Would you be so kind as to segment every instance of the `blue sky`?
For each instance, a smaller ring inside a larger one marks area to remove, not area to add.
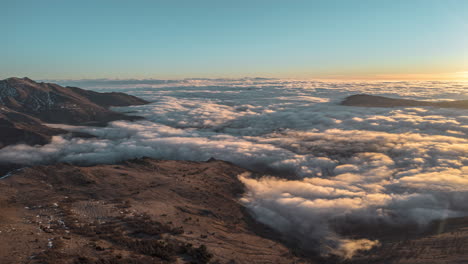
[[[361,1],[347,0],[307,1],[245,0],[231,1],[215,0],[205,1],[185,0],[148,1],[96,0],[92,1],[40,0],[1,0],[0,30],[3,36],[0,42],[0,78],[15,76],[27,76],[38,79],[127,78],[241,77],[252,76],[305,78],[416,78],[464,78],[468,75],[468,0],[375,0]]]

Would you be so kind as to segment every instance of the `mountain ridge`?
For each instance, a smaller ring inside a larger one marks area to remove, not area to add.
[[[147,105],[149,102],[131,95],[113,92],[109,93],[100,93],[75,87],[63,87],[57,84],[50,83],[36,82],[26,77],[22,78],[12,77],[0,81],[0,148],[9,145],[21,143],[32,145],[49,143],[52,136],[65,133],[64,129],[51,128],[42,123],[53,123],[75,125],[87,125],[102,126],[112,121],[121,120],[132,121],[142,119],[142,117],[127,115],[110,110],[111,106]]]

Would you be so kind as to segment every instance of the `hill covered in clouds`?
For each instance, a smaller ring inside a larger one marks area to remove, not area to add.
[[[72,87],[63,87],[59,85],[50,83],[38,83],[27,78],[10,78],[0,81],[0,120],[1,124],[0,135],[0,147],[13,144],[24,143],[32,145],[49,143],[52,136],[65,133],[65,130],[49,127],[41,123],[52,123],[82,125],[104,125],[108,122],[118,120],[134,120],[139,118],[125,115],[108,109],[112,106],[123,106],[147,104],[144,100],[122,93],[99,93]]]

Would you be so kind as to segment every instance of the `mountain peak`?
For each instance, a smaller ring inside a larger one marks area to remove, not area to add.
[[[33,80],[27,77],[21,77],[23,78],[17,77],[10,77],[1,81],[16,82],[25,82],[38,83]]]

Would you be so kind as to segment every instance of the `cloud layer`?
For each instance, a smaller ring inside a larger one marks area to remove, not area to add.
[[[107,82],[102,80],[93,84],[94,89],[124,91],[154,102],[150,105],[122,108],[116,110],[144,116],[147,121],[132,122],[117,121],[104,128],[82,127],[65,127],[68,129],[87,132],[97,136],[93,139],[69,139],[54,137],[52,143],[41,147],[18,145],[0,149],[0,161],[30,164],[39,164],[60,161],[81,164],[110,163],[130,158],[145,156],[168,159],[206,160],[212,157],[229,161],[272,176],[261,177],[246,175],[238,176],[248,188],[242,201],[258,219],[312,250],[350,257],[358,251],[368,249],[378,244],[374,239],[356,236],[352,238],[340,234],[340,228],[352,222],[398,225],[413,223],[423,226],[431,220],[468,214],[468,207],[464,203],[468,197],[468,112],[464,110],[425,108],[356,108],[337,105],[348,94],[365,93],[415,99],[433,100],[468,99],[467,86],[462,83],[422,82],[395,82],[337,83],[260,79],[237,80],[208,80]]]

